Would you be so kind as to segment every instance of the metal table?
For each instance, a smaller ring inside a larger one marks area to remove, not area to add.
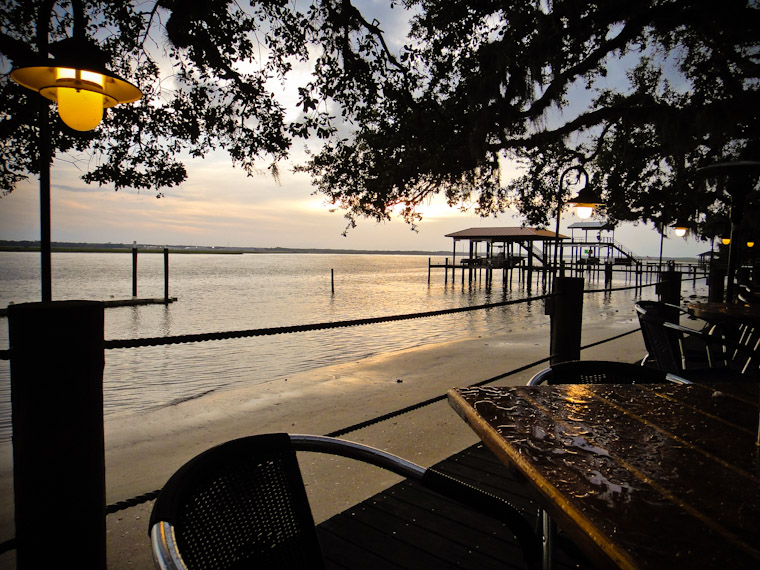
[[[710,302],[708,303],[691,303],[687,305],[688,312],[693,316],[714,324],[735,325],[760,326],[760,306],[735,303]]]
[[[599,568],[732,568],[760,568],[760,449],[755,445],[758,428],[758,387],[757,383],[708,385],[577,385],[451,389],[449,403],[501,460],[519,471],[540,492],[545,510]]]

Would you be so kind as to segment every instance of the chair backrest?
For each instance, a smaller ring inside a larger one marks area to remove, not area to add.
[[[634,304],[642,332],[645,348],[660,370],[677,374],[683,371],[682,361],[678,333],[674,330],[664,326],[665,322],[673,322],[672,313],[665,304],[652,301],[640,301]]]
[[[151,518],[151,530],[159,520],[172,524],[178,551],[185,566],[190,569],[221,570],[246,567],[277,568],[325,568],[312,516],[295,453],[286,434],[267,434],[229,441],[196,456],[176,472],[166,484],[155,504]]]
[[[430,468],[426,469],[389,453],[361,444],[329,437],[280,433],[251,436],[224,443],[198,455],[183,466],[169,479],[154,505],[149,528],[154,557],[162,570],[236,570],[242,568],[295,569],[325,569],[317,535],[295,452],[304,451],[325,453],[347,457],[374,465],[411,479],[429,489],[500,521],[514,534],[523,551],[524,560],[530,569],[539,568],[541,545],[532,527],[516,508],[503,499]]]
[[[680,383],[691,383],[686,380],[662,370],[644,367],[636,364],[608,361],[588,360],[586,361],[573,361],[555,364],[548,368],[539,372],[529,381],[528,385],[550,384],[647,384],[671,382]]]

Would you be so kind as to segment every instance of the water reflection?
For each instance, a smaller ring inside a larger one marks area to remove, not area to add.
[[[213,255],[172,255],[170,291],[179,301],[168,306],[126,307],[106,310],[105,335],[107,339],[142,338],[295,325],[439,310],[511,300],[526,296],[526,284],[515,279],[513,288],[503,287],[498,277],[489,289],[482,284],[444,283],[442,274],[434,274],[428,284],[427,256],[343,255]],[[548,327],[543,301],[478,311],[359,327],[226,341],[106,351],[105,406],[107,414],[155,407],[208,392],[258,384],[304,370],[428,344]],[[91,299],[130,298],[131,294],[131,254],[53,254],[55,299]],[[0,307],[10,302],[38,301],[38,254],[0,253]],[[584,297],[584,319],[618,320],[623,328],[636,317],[620,311],[633,305],[634,292],[622,292],[600,309],[594,295]],[[138,266],[138,292],[141,297],[163,297],[163,256],[141,253]],[[9,418],[9,369],[7,361],[0,363],[0,422]],[[0,346],[7,347],[7,327],[0,327]],[[331,294],[330,269],[335,269],[335,294]],[[8,435],[0,423],[0,439]]]

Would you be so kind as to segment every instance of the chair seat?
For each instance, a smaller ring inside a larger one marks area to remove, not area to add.
[[[663,370],[645,367],[636,364],[610,361],[587,360],[585,361],[573,361],[555,364],[550,367],[539,372],[529,381],[527,385],[552,384],[645,384],[670,382],[679,383],[689,383],[688,380]]]

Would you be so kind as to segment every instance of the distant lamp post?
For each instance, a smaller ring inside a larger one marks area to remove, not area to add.
[[[678,237],[685,237],[688,232],[688,228],[687,224],[683,221],[679,219],[674,226],[674,234]]]
[[[593,214],[596,208],[604,203],[598,193],[593,188],[587,175],[584,170],[586,177],[586,185],[581,189],[576,197],[566,203],[575,207],[575,214],[581,219],[589,219]]]
[[[729,245],[726,293],[726,302],[733,302],[734,278],[738,261],[738,249],[735,238],[744,215],[744,208],[747,196],[752,191],[760,176],[760,161],[752,161],[743,160],[715,164],[698,169],[698,174],[704,178],[723,178],[725,183],[725,190],[731,197],[730,217],[731,221],[731,234],[727,242],[725,236],[722,241],[724,245]]]
[[[582,219],[588,219],[593,213],[595,208],[603,203],[598,194],[592,189],[589,176],[585,169],[579,165],[574,165],[567,168],[560,174],[559,185],[557,195],[557,215],[555,229],[555,243],[553,267],[553,274],[556,275],[558,260],[558,252],[561,247],[559,233],[560,227],[561,211],[564,204],[562,198],[564,187],[564,179],[567,174],[572,171],[578,171],[578,182],[583,175],[585,182],[585,186],[581,189],[576,197],[566,203],[576,207],[575,214]]]
[[[142,95],[137,87],[111,74],[106,67],[107,56],[85,35],[85,17],[81,0],[72,0],[74,22],[73,37],[58,42],[52,45],[48,43],[50,19],[57,0],[47,0],[39,10],[37,24],[37,60],[28,65],[13,69],[10,74],[11,78],[22,86],[37,92],[46,98],[57,102],[59,114],[64,123],[73,129],[80,131],[92,130],[101,122],[104,108],[138,100]],[[52,301],[50,210],[50,166],[52,155],[48,105],[40,103],[38,113],[39,135],[41,284],[41,301],[46,302]],[[56,59],[49,59],[49,52],[54,55]]]

